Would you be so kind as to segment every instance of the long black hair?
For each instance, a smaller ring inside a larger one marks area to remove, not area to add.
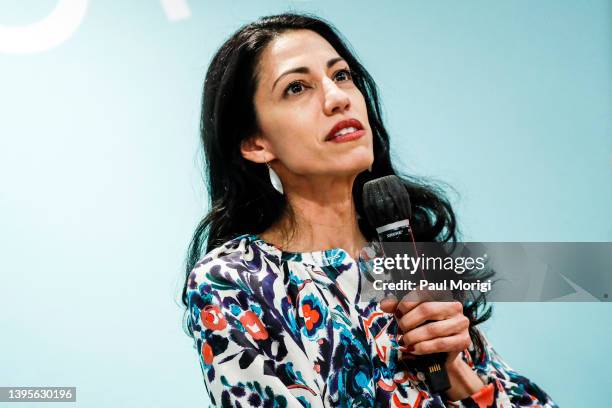
[[[329,23],[313,15],[286,13],[261,18],[240,28],[218,49],[209,66],[204,84],[200,126],[201,140],[206,161],[205,171],[209,197],[209,212],[199,223],[190,242],[186,259],[186,279],[202,255],[235,237],[247,233],[261,233],[277,221],[283,213],[292,214],[284,195],[278,193],[270,183],[266,166],[244,159],[240,150],[240,143],[258,130],[253,97],[257,86],[257,68],[261,53],[272,40],[288,30],[308,29],[317,33],[327,40],[350,67],[354,83],[363,95],[366,103],[369,123],[373,133],[374,160],[371,171],[364,171],[356,177],[353,187],[353,197],[360,229],[366,239],[373,240],[377,233],[367,222],[361,205],[362,187],[369,180],[393,174],[400,176],[409,190],[413,217],[411,221],[416,239],[422,242],[455,242],[458,234],[455,214],[442,189],[436,185],[396,171],[391,162],[389,136],[384,126],[377,87],[374,81],[356,57],[339,32]],[[478,311],[486,307],[486,298],[482,296],[472,302],[464,304],[464,314],[471,319],[470,332],[479,349],[481,345],[472,328],[487,319],[491,313],[490,306],[480,315]],[[188,308],[187,278],[182,293],[182,302]],[[193,335],[191,328],[187,327],[188,335]]]

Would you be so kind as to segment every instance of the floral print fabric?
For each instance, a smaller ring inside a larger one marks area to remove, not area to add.
[[[414,356],[402,353],[397,342],[398,329],[394,316],[381,310],[377,302],[361,299],[360,286],[363,276],[358,263],[367,262],[361,257],[356,261],[341,249],[296,253],[282,251],[252,234],[243,234],[214,249],[199,261],[188,278],[188,322],[194,334],[194,341],[208,394],[213,405],[227,407],[493,407],[558,407],[547,394],[531,381],[512,370],[496,353],[482,334],[485,351],[482,359],[474,362],[474,349],[464,350],[462,357],[478,374],[486,385],[476,393],[460,401],[448,401],[443,394],[432,394],[413,360]]]

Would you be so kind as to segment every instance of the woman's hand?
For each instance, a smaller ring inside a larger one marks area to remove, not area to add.
[[[471,345],[471,339],[469,333],[469,320],[463,313],[463,307],[461,303],[456,301],[448,302],[414,301],[405,299],[400,302],[392,299],[384,299],[381,303],[381,309],[388,313],[395,313],[399,328],[403,334],[401,342],[408,352],[418,355],[444,352],[448,352],[447,364],[455,362],[457,356],[465,349]]]
[[[463,305],[456,301],[443,302],[412,300],[405,299],[403,300],[385,299],[381,300],[381,309],[386,312],[395,314],[398,322],[398,326],[403,334],[401,340],[407,351],[416,355],[444,352],[448,353],[445,365],[451,385],[450,389],[446,391],[447,398],[454,401],[463,399],[473,394],[484,387],[484,383],[460,356],[461,352],[470,346],[472,342],[469,334],[469,320],[463,313]]]

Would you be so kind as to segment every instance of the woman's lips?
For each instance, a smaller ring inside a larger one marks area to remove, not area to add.
[[[353,132],[338,136],[332,138],[328,140],[328,142],[339,143],[341,143],[355,140],[360,138],[361,137],[365,134],[365,130],[364,129],[360,129]]]
[[[332,129],[328,133],[324,141],[328,141],[334,137],[335,135],[351,128],[355,130],[361,130],[364,128],[359,120],[352,118],[342,120],[336,123]]]

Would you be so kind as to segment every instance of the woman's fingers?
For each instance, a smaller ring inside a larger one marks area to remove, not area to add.
[[[404,333],[419,326],[427,321],[436,320],[444,320],[457,315],[463,316],[463,307],[461,302],[453,301],[455,302],[424,302],[413,305],[407,305],[412,308],[400,318],[398,320],[398,326]],[[401,310],[402,306],[405,302],[401,302],[396,309]]]
[[[459,352],[471,346],[471,339],[467,331],[465,331],[455,335],[454,336],[440,337],[433,339],[419,342],[410,346],[406,346],[407,350],[416,355],[421,355],[442,352]]]
[[[453,300],[452,293],[444,291],[414,290],[408,293],[399,302],[393,294],[389,297],[385,298],[380,301],[380,306],[383,311],[387,313],[395,313],[399,318],[413,309],[423,302],[447,302]]]
[[[428,323],[408,331],[402,336],[403,343],[405,346],[414,345],[421,342],[441,337],[446,337],[460,334],[469,328],[469,319],[463,315],[457,315],[447,319]]]
[[[402,333],[400,341],[408,352],[418,355],[442,352],[460,352],[471,346],[471,340],[469,333],[469,320],[463,313],[463,306],[461,302],[455,301],[423,301],[404,298],[399,302],[395,299],[388,298],[381,301],[380,305],[382,310],[388,313],[396,313],[398,326]]]
[[[380,306],[381,308],[384,312],[389,313],[394,313],[397,307],[398,303],[399,303],[397,299],[393,298],[386,298],[382,300],[381,299]]]

